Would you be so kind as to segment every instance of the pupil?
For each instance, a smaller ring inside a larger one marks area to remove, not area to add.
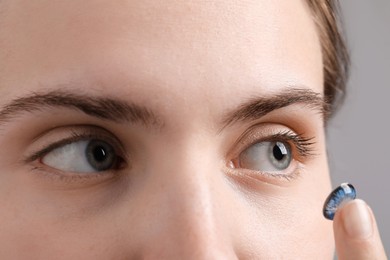
[[[278,143],[275,144],[273,148],[273,155],[275,159],[281,161],[279,160],[283,160],[286,154],[285,151],[286,150],[283,144],[278,142]]]
[[[105,160],[107,156],[106,157],[106,152],[104,148],[102,146],[98,146],[94,149],[93,154],[96,161],[101,162]]]

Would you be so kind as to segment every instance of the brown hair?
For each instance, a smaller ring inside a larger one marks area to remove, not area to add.
[[[323,58],[324,80],[324,90],[326,101],[329,105],[329,111],[330,115],[334,112],[339,104],[341,104],[345,97],[346,85],[349,74],[349,69],[350,63],[348,51],[346,45],[340,20],[340,8],[338,0],[306,0],[311,10],[320,38]]]

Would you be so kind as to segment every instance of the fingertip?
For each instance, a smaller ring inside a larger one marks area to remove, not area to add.
[[[340,208],[338,210],[335,215],[333,224],[336,242],[336,248],[339,259],[386,259],[384,251],[377,228],[375,218],[367,203],[360,199],[355,199],[346,203]]]
[[[374,223],[373,217],[371,211],[368,206],[363,200],[359,199],[355,199],[346,203],[339,211],[340,219],[345,233],[350,239],[357,240],[367,240],[373,235]]]

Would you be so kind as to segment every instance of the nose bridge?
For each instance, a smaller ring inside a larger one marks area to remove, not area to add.
[[[213,259],[217,258],[232,259],[232,246],[226,234],[229,230],[229,226],[225,226],[222,218],[224,209],[220,206],[218,202],[221,197],[217,194],[222,194],[221,190],[225,188],[219,167],[219,161],[212,159],[217,157],[206,147],[198,142],[195,144],[188,144],[169,153],[165,153],[165,160],[164,169],[159,169],[160,177],[159,182],[163,187],[161,201],[164,206],[163,223],[164,228],[159,235],[164,239],[165,246],[164,251],[172,250],[181,254],[180,257],[185,257],[185,259]]]

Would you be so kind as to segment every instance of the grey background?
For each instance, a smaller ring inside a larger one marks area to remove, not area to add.
[[[357,189],[358,197],[363,199],[370,205],[374,212],[380,229],[382,239],[388,256],[390,255],[390,125],[390,90],[389,86],[390,68],[390,0],[341,0],[344,23],[352,60],[351,76],[348,86],[347,100],[329,124],[328,133],[328,149],[332,181],[334,186],[346,181],[352,183]]]

